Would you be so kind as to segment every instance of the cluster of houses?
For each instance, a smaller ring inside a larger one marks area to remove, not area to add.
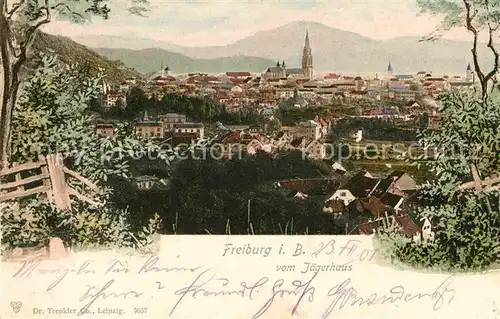
[[[386,222],[391,222],[402,235],[418,240],[432,240],[432,232],[431,225],[429,220],[414,221],[409,213],[419,202],[417,183],[410,175],[402,171],[395,171],[383,178],[376,178],[366,171],[362,171],[350,175],[339,163],[334,163],[332,167],[335,177],[327,179],[300,179],[281,181],[276,186],[290,191],[290,195],[301,200],[306,200],[310,197],[319,196],[325,199],[325,204],[323,208],[324,213],[332,214],[342,224],[347,226],[346,233],[356,233],[370,235],[374,234],[378,228]]]
[[[134,133],[139,138],[145,139],[164,140],[170,138],[189,138],[189,140],[196,140],[203,139],[205,135],[205,127],[203,123],[189,122],[185,114],[169,113],[159,115],[154,118],[149,117],[146,112],[143,119],[134,123]],[[106,137],[113,136],[115,132],[115,126],[111,123],[98,123],[96,126],[98,136]]]
[[[127,91],[134,85],[140,85],[146,93],[149,98],[154,97],[160,100],[165,94],[172,93],[189,96],[207,96],[225,105],[228,110],[235,111],[252,108],[267,116],[273,116],[277,108],[282,100],[294,99],[296,107],[303,107],[323,105],[340,100],[363,99],[377,101],[394,100],[401,101],[402,105],[406,103],[412,103],[424,97],[434,98],[444,91],[468,89],[474,87],[474,75],[469,65],[465,76],[434,76],[431,72],[423,71],[413,74],[403,74],[393,75],[392,67],[389,63],[387,75],[383,76],[378,75],[365,77],[334,73],[329,73],[320,78],[311,79],[291,73],[274,71],[277,67],[269,68],[261,74],[256,74],[248,72],[227,72],[221,75],[213,75],[197,73],[190,74],[172,75],[168,67],[147,80],[127,79],[120,85],[113,88],[108,84],[103,84],[103,105],[107,107],[116,106],[118,102],[124,103]],[[382,110],[368,110],[364,116],[371,116],[394,115],[390,109]],[[284,67],[278,62],[281,71]]]

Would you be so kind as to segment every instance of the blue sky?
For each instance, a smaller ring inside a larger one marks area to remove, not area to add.
[[[112,15],[108,21],[94,19],[90,25],[73,25],[66,22],[55,22],[44,29],[49,32],[69,36],[102,34],[109,35],[134,36],[172,42],[177,44],[190,46],[221,45],[231,43],[260,31],[272,29],[293,21],[315,21],[331,27],[354,32],[376,39],[388,39],[401,36],[422,36],[432,31],[439,20],[435,17],[417,16],[418,10],[415,1],[407,0],[322,1],[302,0],[273,1],[253,0],[249,1],[229,0],[218,1],[214,0],[194,0],[172,1],[150,0],[150,11],[147,18],[133,17],[125,12],[130,0],[120,0],[111,2]],[[458,30],[447,33],[446,38],[462,40],[470,39],[465,31]]]

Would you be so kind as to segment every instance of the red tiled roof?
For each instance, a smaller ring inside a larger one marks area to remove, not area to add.
[[[325,208],[330,208],[333,212],[338,213],[342,212],[345,210],[345,206],[343,201],[341,200],[331,200],[333,201],[329,201],[325,206]]]
[[[226,72],[226,75],[230,77],[237,77],[250,76],[250,73],[248,72]]]
[[[400,226],[400,233],[406,236],[411,237],[421,232],[421,228],[415,224],[412,218],[408,215],[399,215],[394,217],[397,225]],[[379,227],[383,225],[383,218],[376,219],[378,220],[365,223],[359,225],[360,234],[369,235],[374,234],[373,229],[377,229]]]
[[[402,216],[396,216],[396,222],[400,225],[402,229],[401,228],[402,233],[406,236],[413,236],[419,233],[421,233],[421,228],[416,225],[412,218],[408,215],[404,215]]]
[[[158,76],[154,79],[157,81],[176,81],[176,78],[172,76],[166,75],[168,76]]]
[[[342,76],[339,74],[334,73],[330,73],[326,75],[325,74],[324,79],[338,79]]]
[[[235,132],[234,132],[227,136],[223,138],[221,142],[224,143],[233,143],[239,141],[241,139],[241,135],[239,131]]]

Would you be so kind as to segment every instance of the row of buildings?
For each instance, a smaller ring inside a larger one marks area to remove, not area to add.
[[[134,123],[133,133],[138,137],[145,139],[155,139],[159,140],[180,135],[189,137],[194,140],[204,139],[205,135],[205,127],[203,123],[189,122],[185,114],[169,113],[160,115],[153,119],[149,117],[146,112],[143,119]],[[114,135],[116,129],[114,124],[110,123],[99,123],[97,126],[97,135],[104,137],[109,137]]]
[[[362,99],[377,101],[391,100],[414,101],[425,96],[436,97],[441,93],[447,91],[470,89],[474,87],[474,82],[470,80],[470,76],[434,76],[430,73],[423,72],[413,75],[409,74],[367,77],[345,75],[334,73],[325,75],[323,79],[309,79],[292,77],[278,78],[267,77],[260,75],[253,75],[249,72],[228,72],[223,75],[191,74],[178,76],[166,75],[159,75],[154,77],[147,82],[140,84],[145,91],[147,96],[161,99],[166,93],[172,93],[190,96],[207,96],[225,105],[228,110],[238,111],[244,108],[272,109],[277,107],[281,101],[295,97],[299,101],[295,106],[300,107],[323,105],[339,100]],[[124,101],[127,92],[136,80],[130,78],[127,83],[123,84],[116,92],[107,87],[103,92],[103,105],[107,107],[114,107],[120,99]]]

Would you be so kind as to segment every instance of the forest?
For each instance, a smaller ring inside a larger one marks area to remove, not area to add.
[[[129,121],[141,119],[145,113],[152,117],[159,114],[172,113],[184,114],[190,119],[195,122],[214,123],[218,121],[226,124],[235,125],[241,124],[258,125],[264,121],[258,112],[252,110],[233,112],[228,111],[225,106],[210,98],[201,96],[197,97],[193,97],[170,93],[165,95],[160,99],[153,95],[150,99],[147,97],[143,89],[139,87],[133,87],[127,94],[125,103],[119,103],[115,106],[109,109],[103,109],[99,100],[95,98],[92,103],[92,111],[96,112],[102,119],[109,120],[116,120]]]
[[[276,181],[299,178],[328,178],[331,174],[331,168],[320,161],[304,160],[300,151],[289,151],[274,156],[264,152],[245,156],[241,159],[236,159],[224,161],[208,159],[202,161],[191,159],[184,160],[171,168],[171,186],[169,190],[154,189],[146,191],[138,190],[132,183],[119,179],[114,182],[117,190],[113,199],[120,208],[128,208],[132,215],[147,220],[157,212],[164,222],[163,232],[181,234],[264,234],[268,235],[289,234],[339,234],[345,231],[343,227],[336,224],[332,215],[322,212],[325,196],[312,197],[305,201],[294,197],[294,193],[276,186]]]

